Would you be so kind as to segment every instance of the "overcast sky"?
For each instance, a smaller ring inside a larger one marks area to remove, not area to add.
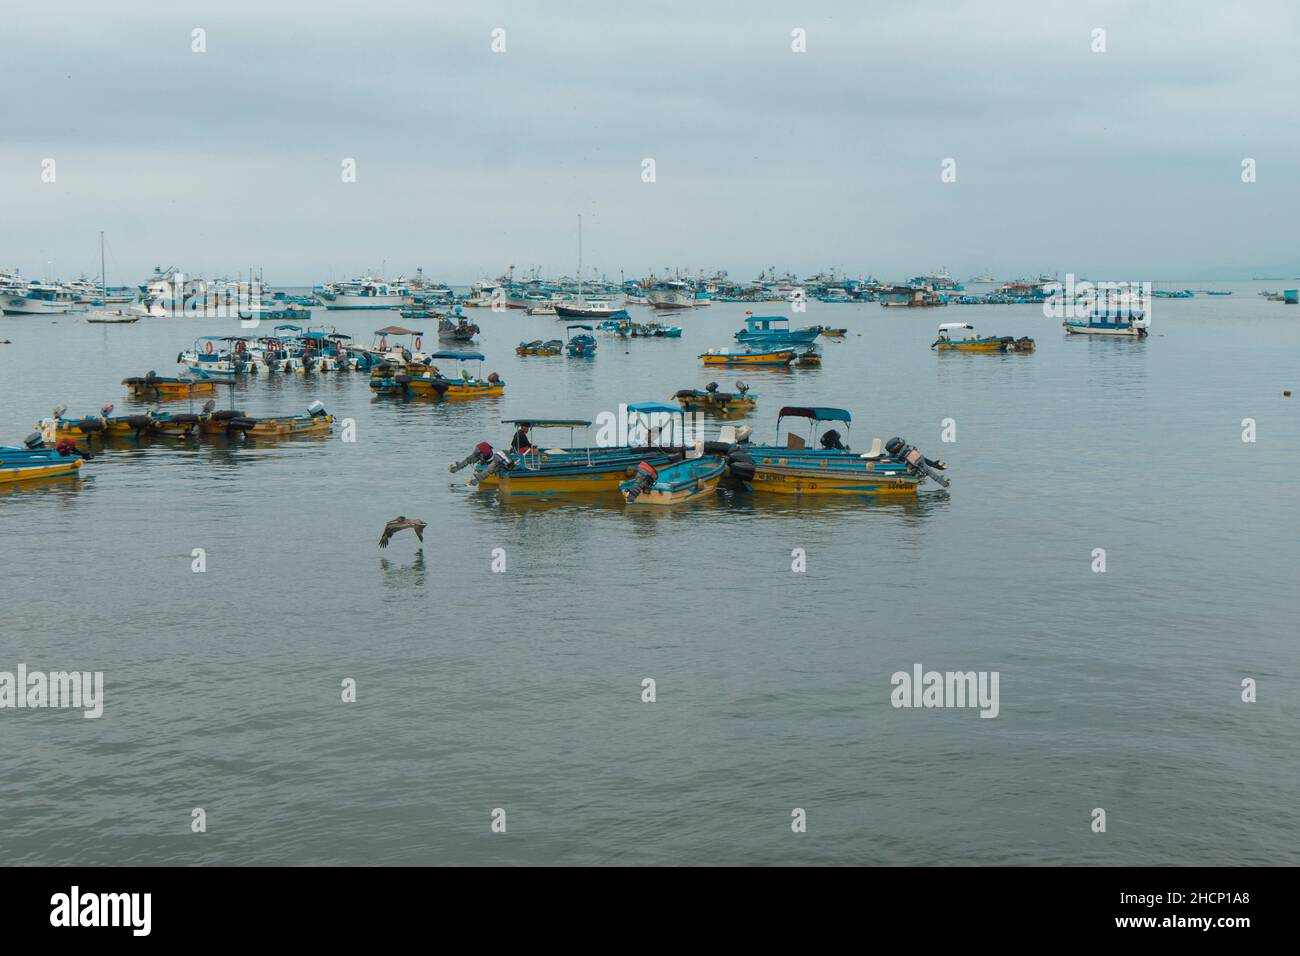
[[[970,3],[440,2],[5,2],[0,27],[0,264],[28,275],[98,273],[98,231],[107,232],[110,283],[141,283],[155,264],[212,276],[261,267],[272,284],[303,285],[380,268],[461,283],[516,267],[575,272],[577,215],[584,214],[584,264],[614,277],[685,266],[750,278],[767,265],[806,274],[830,267],[899,279],[945,265],[960,278],[988,268],[1000,277],[1067,270],[1099,280],[1300,274],[1295,228],[1300,207],[1300,4],[1285,2]],[[1258,182],[1242,183],[1242,160],[1256,160]],[[341,182],[343,159],[356,159],[356,183]],[[791,52],[793,29],[805,29],[807,53]],[[956,160],[956,183],[941,182],[943,159]],[[193,29],[205,29],[207,52],[191,52]],[[41,182],[43,159],[55,159],[56,182]],[[655,159],[656,182],[642,182],[642,159]],[[1106,53],[1092,53],[1094,28],[1105,29]],[[492,52],[495,28],[505,30],[505,53]]]

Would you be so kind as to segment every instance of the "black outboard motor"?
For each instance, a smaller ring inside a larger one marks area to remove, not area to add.
[[[31,450],[36,450],[44,447],[44,442],[40,432],[33,432],[25,438],[23,444],[26,449]]]
[[[925,458],[915,447],[907,445],[905,441],[899,437],[893,437],[885,445],[886,450],[890,456],[903,462],[915,474],[931,478],[945,488],[949,486],[949,479],[939,473],[940,469],[947,468],[944,462]]]
[[[848,447],[841,442],[841,435],[836,429],[829,429],[821,436],[820,443],[822,448],[826,450],[830,450],[849,451]]]
[[[716,393],[719,387],[717,382],[709,382],[705,387],[705,391],[711,394]]]
[[[658,478],[658,471],[646,461],[641,461],[637,466],[631,487],[625,493],[625,500],[630,503],[635,501],[641,494],[648,490],[654,485]]]
[[[449,471],[453,474],[472,464],[475,465],[488,462],[492,458],[493,452],[492,446],[486,442],[480,442],[475,447],[472,453],[460,461],[449,464]]]

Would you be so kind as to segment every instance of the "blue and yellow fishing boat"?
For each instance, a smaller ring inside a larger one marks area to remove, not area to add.
[[[593,330],[592,325],[578,324],[565,326],[568,339],[565,348],[570,357],[594,357],[597,347],[597,342],[594,336],[590,334]],[[579,334],[573,335],[574,330],[580,330]]]
[[[788,367],[796,358],[796,352],[792,347],[767,350],[750,350],[711,349],[699,357],[705,366],[772,366]]]
[[[122,380],[122,384],[126,386],[131,397],[154,400],[186,398],[197,395],[214,393],[218,385],[216,381],[205,379],[195,379],[171,377],[160,377],[152,370],[144,376],[130,377]]]
[[[154,430],[156,420],[171,418],[166,414],[111,416],[115,406],[110,404],[103,407],[99,414],[70,419],[63,417],[67,407],[60,405],[53,410],[52,417],[44,419],[36,424],[45,443],[51,446],[64,439],[69,439],[75,442],[114,437],[139,437]]]
[[[1035,347],[1033,339],[1026,337],[1016,339],[1010,336],[994,337],[984,337],[972,336],[961,338],[954,338],[952,333],[963,330],[975,331],[971,323],[944,323],[939,326],[937,339],[931,345],[932,350],[943,351],[955,350],[968,351],[1024,352],[1033,351]]]
[[[1151,320],[1144,309],[1124,307],[1109,307],[1090,311],[1086,322],[1066,319],[1062,324],[1068,334],[1142,338],[1147,336]]]
[[[779,411],[777,426],[778,437],[782,420],[788,417],[804,418],[810,422],[811,430],[809,441],[791,432],[783,445],[736,444],[728,457],[731,474],[741,478],[746,487],[756,492],[797,495],[915,495],[920,484],[929,478],[947,488],[948,478],[938,473],[947,467],[941,462],[927,459],[901,439],[895,438],[883,446],[880,439],[875,439],[867,453],[859,455],[852,452],[837,430],[829,429],[818,436],[821,424],[830,422],[851,425],[851,413],[839,408],[786,406]],[[809,448],[810,441],[818,447]]]
[[[70,477],[78,474],[83,460],[90,457],[77,451],[71,439],[62,439],[54,449],[40,447],[40,436],[32,436],[24,448],[0,448],[0,486],[35,480]]]
[[[534,445],[496,450],[487,442],[480,442],[468,458],[448,466],[453,473],[471,465],[475,468],[467,484],[483,491],[498,490],[505,494],[563,496],[568,494],[616,493],[642,459],[656,465],[667,463],[672,449],[649,446],[569,447],[544,449]],[[526,426],[530,429],[568,428],[572,442],[575,429],[589,427],[592,423],[584,420],[528,418],[502,420],[517,427]],[[680,414],[677,409],[656,403],[628,406],[630,413],[637,414],[638,409],[656,412],[667,410]]]
[[[736,341],[754,348],[767,349],[783,346],[808,346],[813,344],[821,332],[820,326],[797,329],[790,329],[788,318],[777,316],[756,316],[746,312],[745,328],[734,335]]]
[[[674,396],[684,412],[691,413],[695,412],[726,417],[744,415],[754,410],[758,396],[749,394],[749,386],[742,382],[736,382],[736,391],[732,393],[720,392],[717,382],[709,382],[703,390],[693,389],[685,389],[677,391]]]
[[[447,359],[463,362],[480,362],[479,374],[474,375],[463,369],[457,378],[445,377],[436,366],[425,364],[409,364],[404,367],[386,362],[371,368],[370,388],[381,394],[393,394],[409,396],[430,396],[454,400],[498,396],[504,393],[505,383],[495,371],[485,379],[481,377],[481,364],[485,356],[477,352],[439,351],[428,357],[430,362],[437,359]]]
[[[672,461],[665,465],[655,466],[643,460],[638,463],[635,475],[618,486],[628,505],[658,506],[686,504],[714,495],[728,465],[721,459],[711,455]]]
[[[525,356],[530,355],[559,355],[563,352],[565,344],[563,340],[557,339],[543,341],[539,339],[528,342],[521,342],[516,348],[516,354]]]
[[[251,438],[279,438],[329,434],[333,419],[320,401],[314,401],[308,406],[308,415],[292,417],[276,417],[249,419],[252,425],[238,429]]]

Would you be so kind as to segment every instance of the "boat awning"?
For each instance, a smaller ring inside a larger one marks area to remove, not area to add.
[[[578,324],[574,325],[566,325],[566,331],[570,331],[577,329],[588,331],[592,331],[592,326],[583,324]]]
[[[516,419],[502,419],[501,423],[515,425],[525,425],[536,428],[559,427],[575,428],[584,427],[590,427],[592,421],[571,419],[523,418]]]
[[[847,410],[828,407],[806,407],[789,406],[781,408],[777,419],[788,417],[802,417],[817,421],[834,421],[851,422],[851,415]]]
[[[939,332],[955,330],[973,330],[974,326],[969,323],[945,323],[939,325]]]
[[[375,335],[419,335],[422,334],[418,331],[395,326],[390,326],[374,331]]]
[[[302,331],[302,327],[291,324],[282,324],[274,326],[274,331],[286,330],[297,331]]]
[[[438,358],[451,359],[461,361],[470,361],[475,360],[482,361],[486,359],[482,353],[476,352],[448,351],[440,351],[432,354],[430,358]]]
[[[630,413],[647,414],[662,412],[673,414],[683,414],[682,409],[676,405],[670,405],[660,402],[628,403],[627,408]]]

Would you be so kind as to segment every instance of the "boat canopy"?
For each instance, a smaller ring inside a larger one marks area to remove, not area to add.
[[[788,325],[790,319],[780,316],[761,316],[747,315],[745,320],[747,325],[751,330],[756,329],[768,329],[774,324],[784,324]]]
[[[459,351],[440,351],[432,354],[429,358],[434,358],[451,359],[460,361],[485,360],[485,356],[481,353],[477,352]]]
[[[419,335],[422,334],[418,331],[396,326],[389,326],[376,331],[375,335]]]
[[[501,423],[515,425],[525,425],[536,428],[560,427],[567,428],[590,427],[592,421],[572,419],[519,418],[517,419],[502,419]]]
[[[939,331],[942,332],[954,330],[973,330],[974,326],[969,323],[945,323],[939,325]]]
[[[644,402],[640,403],[631,403],[627,405],[628,413],[649,414],[663,412],[674,414],[683,414],[681,407],[677,405],[670,405],[660,402]]]
[[[588,331],[592,331],[592,326],[583,324],[566,325],[566,331],[570,331],[577,329]]]
[[[781,408],[778,417],[778,422],[785,417],[803,417],[817,422],[826,421],[839,421],[851,424],[851,415],[847,410],[828,407],[806,407],[788,406]]]
[[[286,330],[301,331],[303,327],[291,324],[282,324],[274,326],[274,331]]]

